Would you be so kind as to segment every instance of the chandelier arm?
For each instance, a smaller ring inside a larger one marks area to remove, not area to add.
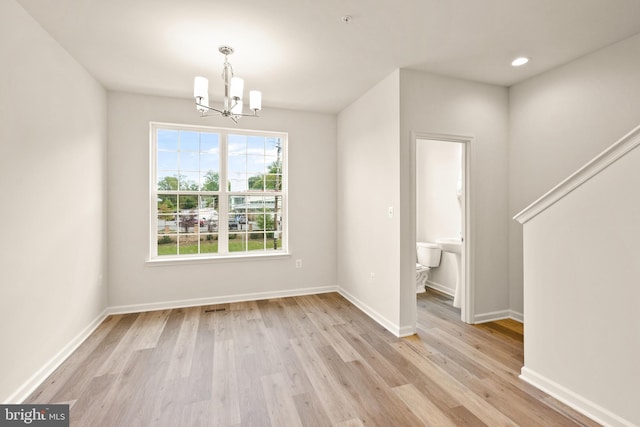
[[[257,112],[254,111],[254,114],[234,114],[234,116],[243,117],[261,117],[259,116],[258,116]]]
[[[222,114],[226,112],[222,110],[219,110],[215,108],[205,105],[201,104],[197,102],[196,101],[196,105],[199,107],[201,107],[211,111],[214,111],[220,114]]]

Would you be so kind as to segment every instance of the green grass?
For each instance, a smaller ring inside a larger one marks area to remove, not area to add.
[[[239,239],[231,239],[229,242],[229,252],[242,252],[248,249],[248,251],[253,251],[264,250],[264,245],[263,241],[251,240],[248,241],[248,248],[244,248],[245,242]],[[169,243],[165,244],[158,244],[158,256],[177,255],[177,247],[176,243]],[[200,254],[214,253],[218,253],[218,242],[216,241],[210,243],[205,241],[200,244]],[[198,248],[197,244],[180,246],[180,254],[198,254]],[[273,240],[267,240],[267,250],[268,250],[273,248]],[[281,248],[282,240],[278,240],[278,248]]]

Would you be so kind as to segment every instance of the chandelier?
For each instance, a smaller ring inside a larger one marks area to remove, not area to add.
[[[258,117],[258,111],[261,110],[261,92],[256,90],[249,91],[249,107],[253,114],[243,114],[243,95],[244,83],[243,79],[234,76],[232,67],[228,60],[228,55],[234,54],[233,48],[226,46],[222,46],[218,49],[225,57],[222,74],[222,78],[224,82],[224,103],[221,109],[216,108],[209,106],[208,85],[208,81],[205,77],[197,76],[194,80],[194,94],[197,112],[198,110],[201,117],[205,117],[217,115],[231,118],[236,124],[241,117]]]

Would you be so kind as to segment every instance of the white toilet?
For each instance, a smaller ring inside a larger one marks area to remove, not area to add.
[[[417,256],[416,271],[416,292],[421,293],[426,291],[425,287],[429,276],[429,272],[431,268],[438,267],[440,264],[442,252],[441,248],[434,243],[426,242],[417,242],[416,247]]]

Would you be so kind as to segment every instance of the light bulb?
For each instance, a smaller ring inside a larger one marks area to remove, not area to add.
[[[512,61],[511,65],[515,67],[521,66],[529,62],[529,58],[525,57],[518,57]]]

